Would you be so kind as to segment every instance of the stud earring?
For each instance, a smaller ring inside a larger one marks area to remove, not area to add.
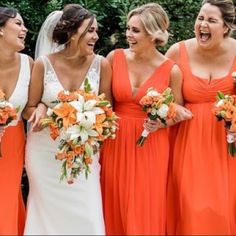
[[[3,31],[0,31],[0,36],[3,36]]]

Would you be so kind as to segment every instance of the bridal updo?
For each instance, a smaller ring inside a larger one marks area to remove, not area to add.
[[[85,19],[91,19],[91,20],[87,28],[83,34],[84,35],[92,24],[94,19],[94,17],[92,13],[78,4],[69,4],[64,7],[61,18],[60,19],[56,25],[52,36],[53,41],[59,44],[65,44],[70,41],[70,39],[77,31]]]
[[[158,47],[159,46],[164,46],[168,41],[169,34],[168,34],[167,30],[169,26],[169,19],[166,12],[164,10],[159,4],[155,3],[148,3],[132,10],[128,15],[128,21],[133,15],[138,15],[144,27],[147,32],[155,41]]]

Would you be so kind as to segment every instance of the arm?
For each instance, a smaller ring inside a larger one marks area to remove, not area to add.
[[[179,54],[179,43],[175,43],[177,44],[173,44],[168,50],[165,55],[167,57],[175,62],[176,62],[177,65],[180,65]]]
[[[169,86],[172,90],[174,97],[176,105],[176,116],[174,119],[168,120],[167,121],[166,127],[169,127],[175,124],[184,120],[190,119],[192,118],[192,114],[188,109],[183,106],[182,86],[182,73],[178,66],[174,65],[171,71],[170,76],[170,81]],[[149,132],[153,132],[159,129],[159,128],[163,128],[165,127],[163,123],[162,124],[159,120],[155,121],[149,120],[145,122],[144,126]]]
[[[33,129],[37,126],[40,119],[46,116],[46,106],[41,103],[40,103],[43,91],[43,84],[44,68],[43,63],[41,60],[37,60],[34,64],[29,88],[29,92],[28,101],[25,108],[23,112],[23,117],[27,120],[32,123],[32,129]]]
[[[112,72],[110,64],[106,58],[102,58],[101,67],[101,76],[100,85],[99,94],[101,93],[105,93],[106,97],[106,99],[110,101],[112,103],[111,83]]]

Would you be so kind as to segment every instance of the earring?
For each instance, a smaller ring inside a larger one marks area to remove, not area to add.
[[[71,37],[72,42],[74,39],[75,41],[75,37]]]
[[[0,31],[0,36],[3,36],[3,31]]]

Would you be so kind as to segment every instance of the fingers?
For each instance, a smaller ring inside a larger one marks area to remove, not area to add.
[[[144,123],[143,127],[150,132],[155,132],[157,129],[161,127],[161,122],[158,120],[154,120],[146,119]]]

